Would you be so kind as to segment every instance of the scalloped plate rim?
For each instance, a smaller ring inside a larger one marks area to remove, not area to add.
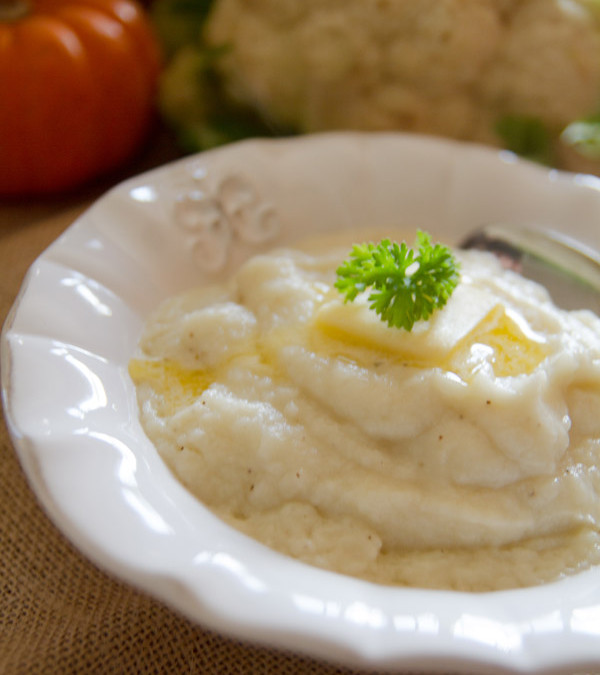
[[[139,201],[146,186],[159,191],[163,182],[182,172],[184,177],[206,162],[216,173],[239,156],[260,160],[267,166],[297,152],[295,171],[306,171],[306,159],[324,158],[331,149],[344,149],[358,162],[362,152],[375,161],[380,154],[394,164],[402,152],[426,164],[428,155],[445,156],[453,167],[474,162],[513,181],[520,175],[543,191],[551,186],[586,211],[600,212],[600,192],[595,178],[542,169],[502,152],[456,142],[401,134],[334,133],[288,140],[244,142],[177,161],[132,178],[112,188],[74,222],[32,265],[2,329],[2,396],[8,429],[30,484],[53,521],[82,552],[104,570],[164,602],[199,623],[237,637],[349,665],[391,668],[463,669],[494,672],[507,669],[532,673],[550,669],[591,667],[600,665],[600,629],[592,630],[590,621],[600,619],[600,577],[597,570],[538,588],[479,595],[409,589],[388,589],[311,568],[272,552],[202,515],[227,545],[222,551],[205,546],[204,559],[197,555],[190,564],[188,546],[180,561],[166,558],[154,567],[128,553],[120,559],[118,537],[110,548],[104,545],[109,533],[85,530],[85,516],[73,517],[78,504],[58,494],[59,482],[49,456],[62,457],[52,433],[25,434],[18,416],[28,417],[27,404],[15,393],[14,362],[21,376],[27,344],[19,327],[25,307],[31,302],[36,275],[44,276],[44,262],[74,259],[87,235],[89,242],[121,243],[113,227],[103,229],[109,216],[141,209],[139,218],[151,218],[144,208],[164,200],[164,193],[150,202]],[[588,588],[589,603],[571,609],[558,602],[558,609],[546,612],[547,631],[533,610],[516,618],[512,613],[525,600],[553,607],[553,595],[571,598]],[[259,560],[274,564],[278,586],[255,574]],[[267,598],[276,605],[250,620],[248,603]],[[176,486],[171,488],[191,514],[206,511]],[[288,572],[303,578],[285,596],[281,580]],[[229,603],[224,606],[206,584],[211,575]],[[58,349],[60,340],[41,335],[39,359],[44,362],[44,337],[48,339],[47,349]],[[119,467],[127,460],[127,452],[116,445],[109,447]],[[488,632],[468,624],[468,617],[488,618]],[[556,632],[571,638],[569,650],[558,652]],[[348,597],[348,588],[359,598],[354,604],[339,600]],[[398,612],[390,612],[389,594],[398,601]],[[110,263],[99,258],[108,275],[111,279]],[[133,514],[141,519],[142,506]],[[561,632],[558,627],[562,619],[566,625]],[[579,628],[573,616],[580,617]],[[149,440],[142,441],[147,451]]]

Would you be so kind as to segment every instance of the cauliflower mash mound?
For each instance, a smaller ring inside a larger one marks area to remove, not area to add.
[[[369,309],[364,298],[348,304],[333,287],[335,272],[352,245],[345,244],[274,252],[251,258],[228,283],[189,292],[165,302],[149,320],[129,370],[136,385],[144,429],[178,479],[199,499],[229,524],[272,548],[316,566],[386,584],[480,591],[535,585],[600,563],[600,476],[600,320],[590,312],[559,311],[541,287],[500,266],[494,257],[477,251],[457,251],[462,279],[445,307],[409,332],[387,326]]]

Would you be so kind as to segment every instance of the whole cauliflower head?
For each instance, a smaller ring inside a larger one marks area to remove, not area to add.
[[[305,132],[339,129],[380,130],[399,129],[495,144],[501,144],[497,131],[498,121],[508,116],[523,116],[540,121],[556,138],[571,121],[599,112],[600,89],[600,24],[598,0],[217,0],[205,30],[209,44],[229,46],[219,66],[230,96],[255,108],[277,125]],[[564,164],[572,160],[565,155]]]

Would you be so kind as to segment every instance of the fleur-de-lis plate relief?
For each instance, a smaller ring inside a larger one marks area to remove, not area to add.
[[[236,239],[247,244],[259,246],[275,238],[281,228],[280,220],[272,204],[262,199],[256,188],[246,176],[239,172],[226,173],[215,180],[205,166],[195,166],[190,174],[191,186],[184,192],[180,192],[176,197],[173,208],[175,224],[189,234],[194,258],[206,271],[217,272],[226,264],[232,245]]]

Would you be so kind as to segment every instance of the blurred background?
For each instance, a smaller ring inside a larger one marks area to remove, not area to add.
[[[277,137],[333,130],[391,130],[434,135],[505,148],[537,163],[569,170],[596,173],[600,170],[600,4],[595,0],[149,0],[1,0],[0,7],[0,224],[7,225],[92,197],[127,176],[178,157],[249,137]]]

